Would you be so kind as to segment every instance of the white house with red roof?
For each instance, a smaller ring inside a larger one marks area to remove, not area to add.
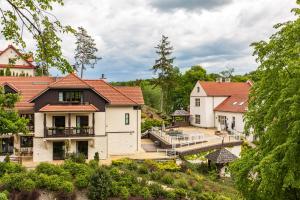
[[[195,126],[206,128],[216,128],[219,130],[225,130],[237,133],[243,133],[244,129],[244,122],[243,118],[244,114],[247,110],[249,90],[250,90],[252,84],[250,81],[242,83],[234,82],[212,82],[198,81],[192,91],[190,97],[190,112],[191,118],[190,123]]]
[[[25,54],[19,53],[21,52],[12,45],[8,45],[4,50],[0,51],[0,70],[4,72],[8,68],[10,68],[11,74],[11,76],[34,76],[35,74],[35,67],[33,63],[33,59],[32,56],[25,56]]]
[[[70,74],[62,78],[48,77],[0,77],[0,86],[3,86],[6,93],[19,93],[21,96],[21,101],[16,104],[16,108],[22,117],[29,118],[30,134],[26,135],[8,136],[3,136],[0,140],[1,153],[14,153],[18,152],[22,155],[31,155],[34,162],[40,162],[65,159],[66,153],[83,153],[87,159],[92,159],[97,151],[101,159],[105,159],[112,155],[116,155],[133,154],[141,150],[141,107],[144,103],[142,92],[139,87],[115,87],[102,80],[85,80],[81,79],[75,74]]]

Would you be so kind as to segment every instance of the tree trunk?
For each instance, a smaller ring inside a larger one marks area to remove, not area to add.
[[[160,105],[160,112],[163,112],[163,108],[164,98],[163,90],[161,87],[161,92]]]
[[[81,76],[80,74],[81,80],[83,78],[83,74],[84,66],[82,63],[81,68]]]

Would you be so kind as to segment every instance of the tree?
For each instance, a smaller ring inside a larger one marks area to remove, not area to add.
[[[159,76],[154,80],[155,86],[160,86],[162,94],[161,95],[161,106],[160,111],[163,112],[169,113],[173,108],[172,109],[171,95],[176,85],[176,79],[177,81],[180,75],[179,69],[177,67],[173,67],[173,62],[175,58],[171,56],[172,54],[173,48],[168,40],[168,37],[162,35],[162,38],[160,42],[155,48],[157,49],[156,52],[159,57],[156,61],[155,59],[155,64],[152,68],[153,72]]]
[[[13,94],[9,93],[5,95],[4,90],[1,86],[0,89],[0,135],[9,134],[27,133],[28,131],[27,125],[28,121],[27,119],[18,116],[20,115],[15,111],[14,107],[15,103],[19,100],[19,95],[17,94]]]
[[[226,67],[226,70],[220,72],[220,75],[224,78],[229,78],[233,76],[234,68],[230,67]]]
[[[57,18],[50,13],[55,3],[63,6],[63,0],[4,0],[4,6],[0,8],[0,22],[2,26],[1,32],[6,40],[12,40],[16,44],[24,48],[26,47],[25,37],[22,36],[24,32],[31,34],[35,42],[36,48],[35,56],[36,60],[35,61],[43,66],[48,66],[44,68],[47,72],[49,67],[55,67],[64,73],[73,71],[71,66],[65,58],[63,57],[61,47],[61,40],[58,35],[65,33],[72,33],[75,31],[69,26],[63,26],[57,19]]]
[[[98,168],[95,172],[91,177],[89,186],[88,187],[88,198],[91,200],[105,200],[109,197],[110,193],[110,189],[112,185],[112,182],[110,176],[106,170],[102,168]]]
[[[79,26],[77,34],[75,33],[77,41],[76,42],[77,48],[76,46],[75,53],[75,61],[76,61],[75,65],[75,69],[77,72],[80,68],[80,76],[82,79],[83,75],[83,71],[87,69],[87,65],[94,69],[94,66],[101,57],[97,57],[95,53],[99,50],[96,47],[95,41],[88,35],[86,30],[84,28],[80,27]]]
[[[11,76],[11,71],[9,67],[7,67],[5,71],[5,76]]]
[[[299,57],[300,51],[299,44],[300,22],[300,9],[296,8],[292,10],[297,17],[294,21],[278,24],[274,26],[278,31],[270,37],[269,41],[262,41],[251,44],[255,47],[254,55],[257,56],[259,80],[255,82],[251,90],[250,99],[246,116],[246,131],[252,129],[254,134],[260,138],[258,144],[254,149],[250,148],[246,148],[242,153],[241,159],[231,165],[232,173],[239,190],[244,194],[246,199],[300,199],[300,97],[300,61]],[[300,1],[296,1],[299,6]]]

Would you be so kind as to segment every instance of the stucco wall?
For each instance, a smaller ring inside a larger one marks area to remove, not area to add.
[[[243,114],[241,113],[224,112],[220,112],[216,111],[215,114],[215,127],[217,127],[219,126],[218,117],[220,115],[222,116],[226,116],[228,120],[227,122],[228,124],[228,129],[231,130],[232,130],[231,127],[232,121],[232,117],[235,117],[235,129],[233,129],[241,133],[245,132],[244,131],[244,125]]]

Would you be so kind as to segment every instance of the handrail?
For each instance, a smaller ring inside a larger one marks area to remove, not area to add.
[[[94,129],[91,127],[46,127],[45,130],[44,136],[47,137],[79,137],[94,136]]]

